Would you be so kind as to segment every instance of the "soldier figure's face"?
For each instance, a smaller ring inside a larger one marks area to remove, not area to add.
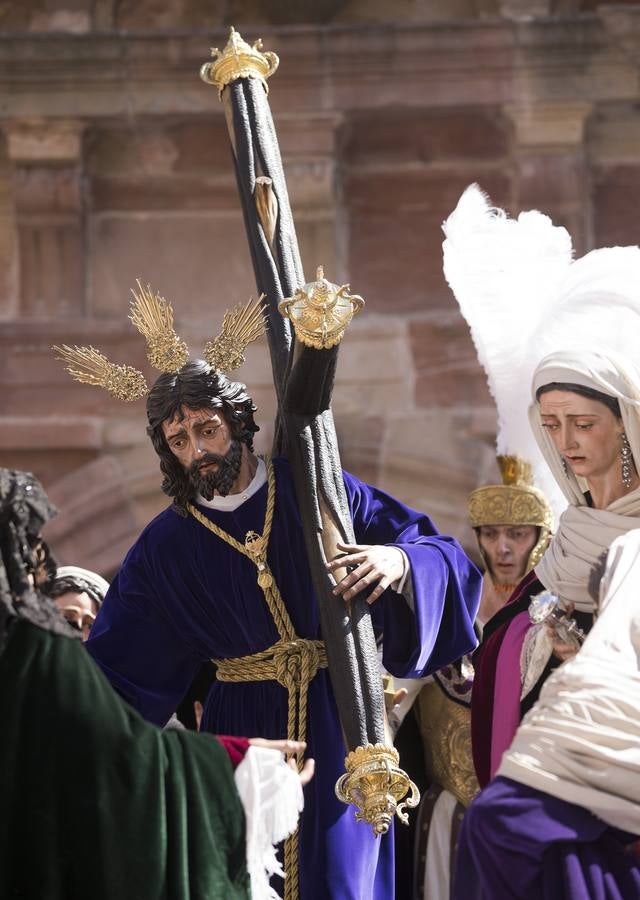
[[[524,576],[529,556],[535,545],[538,537],[537,528],[531,525],[513,526],[501,525],[482,525],[479,529],[478,539],[486,560],[490,573],[495,584],[515,584]]]

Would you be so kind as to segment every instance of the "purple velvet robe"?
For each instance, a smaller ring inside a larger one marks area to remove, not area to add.
[[[163,725],[180,702],[202,659],[243,657],[268,648],[279,638],[256,578],[255,566],[189,515],[185,520],[169,507],[148,525],[126,558],[109,591],[91,633],[87,647],[119,693],[149,720]],[[389,590],[373,605],[374,626],[384,634],[383,663],[392,674],[404,677],[422,677],[470,651],[476,643],[473,628],[482,578],[455,540],[437,533],[429,518],[345,473],[344,478],[358,543],[395,544],[405,551],[411,566],[416,611],[412,611],[403,597]],[[302,900],[389,900],[393,895],[393,835],[374,840],[370,827],[354,821],[354,810],[336,800],[333,786],[344,770],[345,748],[327,670],[320,670],[310,685],[308,698],[307,755],[316,759],[316,775],[306,790],[300,837],[300,879]],[[267,559],[299,637],[320,638],[317,609],[290,472],[286,460],[275,460],[276,505]],[[216,733],[283,738],[287,733],[287,692],[276,681],[243,683],[214,682],[204,709],[202,729]],[[231,513],[201,507],[203,513],[243,543],[247,530],[263,531],[267,491],[266,485]]]
[[[476,798],[470,806],[463,821],[456,862],[453,900],[629,900],[640,897],[640,861],[633,846],[634,836],[610,827],[585,809],[499,775]]]

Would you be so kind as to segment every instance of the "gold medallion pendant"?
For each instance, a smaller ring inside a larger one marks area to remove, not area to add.
[[[273,578],[267,566],[266,559],[267,540],[265,538],[254,531],[249,531],[246,535],[244,544],[245,550],[258,570],[257,580],[260,587],[265,590],[271,586],[273,582]]]
[[[266,567],[261,564],[258,567],[259,573],[257,578],[258,584],[263,590],[267,589],[271,586],[273,582],[273,578],[271,574]]]

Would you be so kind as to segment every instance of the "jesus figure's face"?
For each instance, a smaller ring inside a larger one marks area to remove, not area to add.
[[[236,492],[242,459],[242,444],[234,438],[230,427],[221,411],[210,408],[191,409],[183,406],[174,418],[162,423],[162,429],[169,448],[187,472],[195,493],[210,501],[216,492],[224,496]]]

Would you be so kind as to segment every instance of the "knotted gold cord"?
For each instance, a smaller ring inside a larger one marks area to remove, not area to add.
[[[319,669],[328,666],[323,641],[305,639],[297,636],[277,585],[267,564],[267,551],[275,505],[275,476],[270,458],[265,458],[267,468],[268,492],[264,527],[262,536],[253,531],[247,532],[244,545],[207,518],[191,504],[187,506],[194,518],[228,544],[251,560],[256,567],[258,584],[262,590],[280,637],[274,645],[262,651],[245,657],[213,660],[217,667],[216,679],[226,682],[241,682],[275,680],[288,690],[288,712],[287,739],[302,741],[306,740],[307,698],[309,684]],[[299,896],[298,877],[298,830],[285,841],[285,900],[295,900]],[[302,769],[302,758],[297,758],[298,769]]]

